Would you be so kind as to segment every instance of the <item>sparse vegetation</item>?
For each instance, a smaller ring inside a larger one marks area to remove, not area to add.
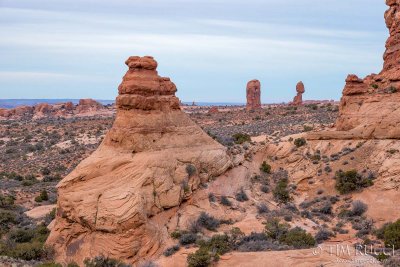
[[[306,145],[307,142],[306,142],[305,138],[298,138],[294,140],[294,143],[296,147],[301,147],[305,145]]]
[[[344,172],[339,170],[336,174],[336,188],[341,194],[345,194],[365,188],[373,185],[373,183],[372,179],[368,177],[364,177],[355,170],[352,170]]]

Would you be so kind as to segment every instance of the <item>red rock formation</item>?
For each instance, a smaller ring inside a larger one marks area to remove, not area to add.
[[[219,112],[218,108],[214,106],[215,107],[211,107],[208,112],[210,114],[214,114]]]
[[[256,80],[252,80],[247,83],[246,92],[247,101],[246,108],[248,110],[254,110],[261,109],[261,86],[260,81]]]
[[[84,113],[95,112],[104,109],[104,106],[100,103],[92,99],[81,99],[79,102],[78,106],[76,107],[76,111],[79,113]]]
[[[175,95],[176,87],[169,79],[158,76],[156,69],[158,63],[151,57],[130,57],[125,63],[130,67],[119,87],[119,95],[117,99],[117,115],[113,126],[98,149],[58,184],[58,207],[55,225],[48,239],[48,244],[55,248],[57,260],[65,263],[73,260],[81,264],[85,258],[101,255],[122,259],[132,263],[153,255],[160,250],[167,232],[165,225],[169,217],[175,214],[173,210],[165,213],[164,210],[179,206],[184,200],[188,199],[201,183],[226,171],[232,164],[224,148],[205,133],[180,110],[179,100]]]
[[[363,79],[358,78],[356,75],[349,75],[346,80],[346,84],[343,93],[340,104],[339,116],[336,123],[336,132],[327,132],[316,134],[311,134],[309,138],[335,138],[339,139],[350,138],[375,139],[400,139],[400,34],[400,0],[385,0],[389,8],[385,13],[385,19],[390,35],[386,43],[386,50],[384,56],[384,63],[382,71],[378,74],[372,74]]]
[[[298,106],[298,105],[302,105],[303,101],[302,99],[302,95],[305,91],[305,89],[304,85],[302,81],[301,80],[298,84],[297,82],[296,89],[297,94],[294,98],[292,104]]]

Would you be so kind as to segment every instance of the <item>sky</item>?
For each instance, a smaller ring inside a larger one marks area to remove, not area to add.
[[[245,102],[245,88],[248,81],[254,79],[261,80],[262,103],[273,103],[292,100],[296,84],[301,79],[307,87],[303,99],[340,99],[346,76],[353,72],[361,77],[381,71],[385,40],[388,36],[383,17],[386,6],[382,0],[168,0],[0,0],[0,99],[20,98],[80,98],[115,99],[120,81],[127,70],[124,60],[133,55],[152,55],[158,62],[158,71],[161,76],[170,77],[177,86],[179,98],[183,101],[212,102]]]

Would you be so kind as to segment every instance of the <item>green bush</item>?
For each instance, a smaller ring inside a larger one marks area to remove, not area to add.
[[[279,240],[287,233],[289,229],[289,225],[285,223],[280,223],[279,219],[275,218],[270,218],[272,219],[268,219],[265,227],[267,236],[275,240]]]
[[[28,230],[22,229],[18,229],[12,232],[11,231],[9,238],[15,242],[20,243],[24,243],[29,242],[34,238],[35,234],[35,233],[33,230],[29,229]]]
[[[233,135],[233,139],[236,144],[242,144],[246,142],[250,142],[251,141],[251,137],[247,134],[239,133]]]
[[[34,242],[32,243],[17,243],[14,248],[13,248],[8,251],[7,251],[6,255],[15,258],[29,261],[34,260],[40,260],[42,255],[44,251],[43,246],[43,244],[39,242]]]
[[[281,203],[286,203],[292,200],[287,187],[288,187],[288,179],[286,178],[281,178],[277,183],[274,190],[273,189],[273,194],[276,200],[277,201]]]
[[[201,248],[194,253],[189,254],[187,258],[188,267],[206,267],[210,265],[212,261],[212,257],[208,250],[204,248]]]
[[[294,145],[295,143],[296,147],[300,147],[306,145],[306,143],[307,143],[305,138],[298,138],[294,140]]]
[[[187,260],[189,267],[203,267],[208,266],[214,261],[218,261],[220,255],[223,255],[228,252],[232,250],[232,243],[228,235],[214,235],[209,241],[202,240],[197,243],[201,247],[195,253],[189,254]]]
[[[400,249],[400,220],[397,220],[396,222],[389,224],[384,227],[383,234],[385,245],[385,246],[392,247],[394,246],[395,249]]]
[[[48,194],[46,190],[43,190],[40,194],[40,195],[35,198],[35,201],[38,202],[47,201],[49,199]]]
[[[15,199],[13,196],[8,195],[4,196],[5,195],[0,194],[0,208],[7,209],[9,209],[13,207]]]
[[[308,248],[315,246],[316,242],[312,235],[308,233],[304,230],[298,227],[295,227],[287,232],[286,234],[281,237],[279,241],[284,244],[291,246],[297,249],[301,249]]]
[[[361,176],[356,170],[351,170],[349,171],[344,172],[342,171],[336,172],[336,183],[335,187],[341,194],[345,194],[358,190],[362,188],[365,188],[373,185],[373,182],[371,178]]]
[[[266,160],[265,162],[264,160],[260,168],[260,170],[265,173],[269,173],[267,174],[271,173],[271,165],[267,164]]]

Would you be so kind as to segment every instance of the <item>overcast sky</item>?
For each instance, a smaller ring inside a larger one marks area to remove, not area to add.
[[[153,55],[159,64],[159,74],[171,78],[178,87],[178,96],[184,101],[233,102],[245,102],[245,86],[248,80],[259,79],[262,84],[262,100],[266,103],[292,100],[296,83],[301,79],[306,87],[305,99],[339,99],[347,74],[352,73],[362,76],[381,70],[385,41],[388,35],[383,16],[386,6],[382,0],[161,0],[0,0],[0,98],[79,98],[114,99],[121,79],[127,69],[124,62],[130,55]]]

